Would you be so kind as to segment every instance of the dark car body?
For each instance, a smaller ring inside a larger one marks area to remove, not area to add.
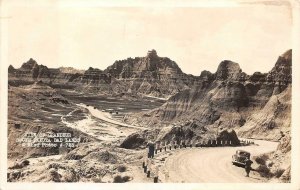
[[[235,165],[241,165],[245,166],[245,162],[246,158],[250,159],[250,155],[252,155],[248,152],[243,150],[237,150],[235,154],[232,157],[232,163]]]

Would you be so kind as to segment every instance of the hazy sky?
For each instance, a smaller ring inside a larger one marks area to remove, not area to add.
[[[81,69],[87,69],[89,66],[104,69],[116,60],[134,57],[145,56],[148,50],[155,48],[159,56],[168,57],[177,62],[183,71],[189,74],[199,75],[202,70],[216,71],[217,67],[222,60],[228,59],[239,63],[243,71],[251,75],[254,71],[268,72],[273,66],[279,55],[291,48],[291,32],[292,20],[289,6],[285,4],[281,6],[276,3],[269,5],[262,3],[231,5],[224,7],[176,7],[172,6],[126,7],[105,7],[93,4],[83,4],[55,3],[55,1],[43,1],[48,3],[44,5],[34,4],[15,3],[7,8],[8,26],[8,62],[17,68],[31,57],[41,64],[51,67],[70,66]]]

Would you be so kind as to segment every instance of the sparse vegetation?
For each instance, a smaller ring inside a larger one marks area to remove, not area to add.
[[[118,175],[114,177],[114,181],[112,182],[117,183],[124,183],[129,181],[130,179],[130,177],[128,176],[123,176],[123,177],[119,175]]]
[[[119,171],[117,172],[125,172],[127,170],[126,166],[118,166],[117,170]]]
[[[269,159],[269,156],[265,154],[255,157],[255,162],[261,165],[265,165],[267,160]]]
[[[270,177],[273,175],[270,173],[270,169],[265,165],[260,165],[256,170],[260,175],[260,176],[269,178]]]
[[[275,172],[273,174],[274,176],[278,178],[282,176],[282,174],[286,171],[283,169],[279,169],[275,170]]]

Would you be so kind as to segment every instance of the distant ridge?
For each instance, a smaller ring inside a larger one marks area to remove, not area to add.
[[[35,60],[31,58],[18,69],[10,65],[8,69],[9,75],[9,84],[13,86],[32,84],[36,81],[41,81],[53,87],[66,88],[72,88],[76,90],[98,94],[124,95],[124,94],[136,96],[142,94],[160,97],[169,97],[183,91],[202,84],[202,81],[220,80],[251,81],[278,81],[291,82],[291,76],[285,74],[291,71],[290,67],[282,67],[282,64],[288,64],[291,58],[292,50],[287,51],[279,57],[279,60],[271,72],[264,74],[257,72],[252,75],[248,75],[243,72],[238,64],[226,59],[220,63],[216,73],[213,74],[207,71],[203,71],[200,76],[186,75],[176,63],[167,57],[160,57],[154,49],[148,51],[145,57],[128,58],[123,60],[118,60],[104,70],[90,67],[88,70],[78,70],[71,67],[61,67],[57,69],[38,64]],[[284,72],[282,68],[288,69]]]

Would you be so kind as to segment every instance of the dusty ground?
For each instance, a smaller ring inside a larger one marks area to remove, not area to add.
[[[88,109],[91,114],[91,115],[111,124],[117,125],[123,127],[133,128],[138,129],[147,129],[143,127],[133,126],[135,125],[129,125],[125,123],[117,121],[113,119],[112,120],[111,114],[104,112],[101,111],[97,109],[90,106],[86,106],[83,104],[79,104],[79,106],[83,107],[87,109]]]
[[[117,182],[118,176],[122,182],[153,182],[153,176],[147,178],[141,167],[143,161],[146,155],[146,150],[130,150],[118,148],[122,140],[131,134],[146,129],[143,127],[124,123],[112,114],[102,111],[101,106],[101,102],[94,102],[95,105],[86,106],[86,102],[73,102],[60,95],[54,90],[42,84],[35,84],[35,85],[22,88],[11,88],[9,92],[9,112],[11,121],[22,119],[21,121],[25,123],[29,122],[32,124],[22,124],[20,129],[16,128],[11,124],[9,130],[11,145],[10,149],[23,150],[19,149],[14,141],[19,135],[32,128],[36,128],[35,123],[39,124],[38,131],[46,131],[50,128],[40,122],[48,119],[47,122],[52,125],[60,125],[61,129],[67,127],[77,131],[78,135],[87,134],[89,142],[80,143],[79,147],[57,155],[47,156],[34,158],[29,156],[26,160],[30,163],[27,165],[13,168],[24,161],[20,158],[16,158],[12,155],[8,163],[9,167],[8,171],[9,181],[14,182],[47,182],[51,181],[58,182]],[[231,155],[240,147],[225,147],[221,148],[188,148],[160,154],[155,157],[154,161],[159,168],[159,178],[161,182],[265,182],[258,174],[253,172],[250,178],[244,177],[244,169],[231,165]],[[243,149],[250,151],[253,155],[270,152],[276,150],[276,143],[261,141],[257,141],[258,146],[243,147]],[[125,167],[124,171],[120,170],[119,167]],[[47,153],[38,155],[51,155]]]
[[[86,118],[79,121],[68,122],[66,118],[62,117],[62,122],[68,126],[74,128],[92,136],[102,141],[102,143],[89,143],[84,146],[84,144],[66,155],[61,155],[33,158],[29,158],[30,165],[24,168],[13,170],[9,170],[10,175],[15,175],[19,174],[23,177],[17,177],[16,181],[67,181],[74,182],[78,181],[103,182],[114,182],[114,178],[118,175],[128,177],[128,181],[133,182],[153,182],[153,174],[151,174],[151,178],[147,178],[141,167],[142,162],[146,155],[146,150],[134,151],[136,150],[124,151],[113,150],[113,144],[117,145],[120,141],[130,134],[144,128],[130,125],[114,120],[109,113],[103,112],[91,106],[87,106],[80,104],[77,109],[83,109],[82,112],[87,114]],[[240,183],[244,182],[255,183],[263,182],[267,181],[256,172],[252,172],[250,178],[246,178],[244,169],[231,164],[231,157],[237,149],[243,149],[251,152],[253,156],[273,151],[277,148],[277,143],[257,140],[256,145],[244,147],[193,148],[179,149],[158,154],[154,160],[155,164],[159,169],[159,178],[160,182],[172,182],[197,183],[202,182],[206,183],[213,182],[229,182]],[[116,156],[117,161],[112,163],[101,163],[89,158],[94,158],[99,153],[106,149],[108,153]],[[126,172],[119,172],[116,170],[117,166],[122,164],[126,164]],[[80,162],[91,168],[95,169],[87,171],[80,167],[75,166]],[[58,166],[49,173],[43,173],[44,170],[51,168],[53,164]],[[76,109],[64,116],[72,116]],[[76,176],[76,171],[87,172]],[[8,165],[12,166],[16,161],[10,161]],[[102,173],[99,177],[95,172]],[[124,160],[125,157],[130,158]],[[65,158],[72,158],[66,160]]]
[[[264,182],[266,179],[261,178],[257,172],[251,172],[250,176],[249,178],[245,177],[245,172],[244,168],[235,166],[231,162],[231,157],[235,152],[236,150],[241,149],[251,152],[252,156],[257,155],[264,153],[270,152],[275,150],[278,144],[273,142],[263,141],[254,141],[259,146],[253,145],[254,146],[236,147],[226,147],[204,148],[192,148],[182,149],[173,153],[171,156],[167,157],[166,161],[162,168],[161,178],[162,182],[174,182],[197,183],[201,182],[208,183],[218,182],[219,183],[257,183]]]

